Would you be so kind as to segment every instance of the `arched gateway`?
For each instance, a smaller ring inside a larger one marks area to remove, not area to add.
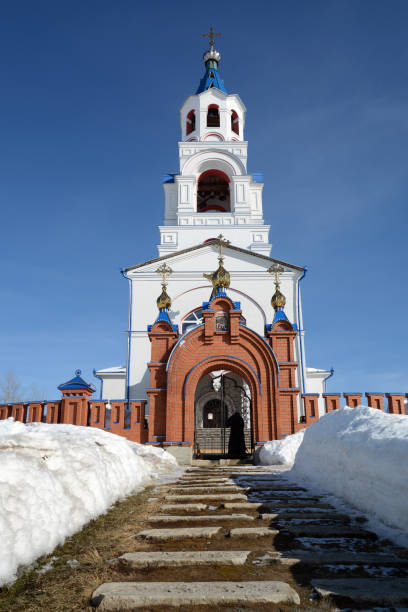
[[[149,442],[169,446],[174,445],[190,447],[195,453],[228,454],[228,432],[225,428],[229,417],[238,412],[243,420],[248,452],[258,444],[294,432],[297,424],[296,397],[299,391],[293,384],[294,374],[297,364],[293,360],[293,343],[296,333],[282,312],[266,330],[264,338],[245,325],[239,302],[234,302],[225,294],[225,288],[215,287],[215,297],[202,305],[203,322],[179,337],[176,327],[171,324],[167,311],[170,301],[164,283],[162,295],[158,298],[159,316],[148,332],[151,343],[150,382]],[[224,273],[221,262],[217,274]]]

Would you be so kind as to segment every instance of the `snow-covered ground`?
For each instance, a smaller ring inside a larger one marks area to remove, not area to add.
[[[370,519],[370,526],[382,535],[389,537],[401,545],[408,546],[408,416],[387,414],[372,408],[361,406],[357,408],[344,408],[325,415],[304,431],[303,441],[299,439],[299,434],[265,445],[264,455],[260,454],[261,461],[269,465],[280,455],[285,463],[293,464],[293,452],[295,453],[293,469],[286,474],[291,478],[335,496],[339,500],[343,500],[366,514]]]
[[[276,464],[291,465],[294,463],[297,452],[303,440],[305,430],[302,430],[295,434],[287,436],[281,440],[275,440],[265,443],[261,449],[259,455],[259,460],[262,465],[278,465]]]
[[[79,530],[88,522],[107,510],[117,500],[145,487],[150,483],[164,478],[178,469],[176,460],[162,449],[130,442],[124,438],[98,429],[77,426],[34,423],[28,425],[8,419],[0,422],[0,533],[1,543],[0,566],[0,585],[15,580],[18,568],[30,564],[41,555],[48,554],[68,537]]]

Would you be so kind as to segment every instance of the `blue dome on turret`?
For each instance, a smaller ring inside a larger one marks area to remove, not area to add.
[[[217,50],[211,47],[203,56],[204,62],[205,62],[206,72],[201,80],[198,88],[195,94],[199,94],[213,87],[214,87],[226,94],[228,93],[218,72],[218,65],[221,58],[221,54]]]

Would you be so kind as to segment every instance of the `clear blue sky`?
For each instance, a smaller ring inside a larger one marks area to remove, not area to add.
[[[125,364],[128,286],[118,270],[157,255],[158,227],[163,218],[162,173],[177,171],[178,110],[186,96],[194,92],[203,73],[202,54],[207,45],[200,35],[212,25],[224,35],[216,44],[222,53],[220,72],[229,93],[239,93],[247,107],[246,138],[249,142],[249,171],[265,174],[264,213],[271,226],[272,256],[310,269],[302,285],[308,366],[335,368],[329,391],[408,391],[407,273],[407,150],[408,134],[407,41],[408,3],[403,0],[218,1],[214,3],[120,0],[11,0],[0,3],[1,97],[0,101],[1,311],[0,377],[12,369],[25,386],[35,382],[52,399],[60,396],[55,386],[68,379],[77,367],[92,382],[92,369]]]

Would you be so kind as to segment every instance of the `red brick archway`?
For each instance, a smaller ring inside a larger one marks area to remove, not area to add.
[[[174,347],[168,361],[167,370],[167,383],[165,443],[194,443],[194,403],[196,387],[203,376],[214,370],[227,370],[237,374],[247,382],[250,388],[252,400],[252,420],[255,442],[279,438],[281,434],[279,424],[278,373],[277,362],[270,346],[257,334],[240,323],[241,311],[228,298],[217,298],[211,302],[211,308],[203,311],[204,325],[193,330],[183,337]],[[227,331],[217,331],[215,322],[220,311],[228,315]]]

